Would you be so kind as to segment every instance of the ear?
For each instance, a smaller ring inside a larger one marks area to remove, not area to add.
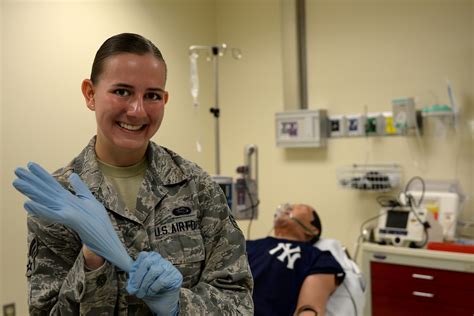
[[[82,81],[81,89],[86,102],[86,106],[91,110],[94,111],[95,109],[95,103],[94,94],[95,94],[94,90],[94,86],[91,80],[90,79],[86,79]]]
[[[164,101],[165,106],[168,101],[169,97],[169,92],[168,94],[167,90],[163,96],[164,100]]]

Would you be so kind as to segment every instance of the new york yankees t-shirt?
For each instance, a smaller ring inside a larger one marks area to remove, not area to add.
[[[306,277],[313,274],[335,274],[337,285],[343,281],[345,275],[342,268],[329,251],[322,251],[314,247],[309,243],[271,237],[261,239],[247,241],[247,251],[250,266],[254,280],[254,284],[253,297],[256,316],[265,315],[293,315],[295,310],[300,289]]]

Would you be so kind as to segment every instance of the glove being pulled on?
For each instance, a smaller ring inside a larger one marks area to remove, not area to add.
[[[68,179],[74,191],[75,195],[64,188],[45,170],[37,164],[30,162],[27,169],[18,168],[14,171],[18,178],[14,180],[13,185],[16,189],[30,199],[24,203],[25,209],[30,213],[42,218],[65,225],[75,231],[80,237],[83,243],[94,252],[126,272],[130,271],[133,261],[129,256],[113,228],[106,210],[102,204],[98,202],[78,175],[73,172]]]
[[[157,315],[177,315],[179,308],[179,298],[180,290],[183,278],[181,274],[171,263],[156,252],[141,252],[136,260],[133,264],[129,274],[129,280],[126,288],[129,293],[142,299],[147,304],[151,311]]]

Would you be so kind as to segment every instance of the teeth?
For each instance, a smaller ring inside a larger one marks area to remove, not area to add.
[[[132,125],[120,122],[119,125],[123,128],[127,129],[128,130],[135,131],[140,129],[144,126],[142,125]]]

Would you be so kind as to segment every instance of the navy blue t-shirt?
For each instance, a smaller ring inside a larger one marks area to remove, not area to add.
[[[343,280],[345,275],[342,268],[329,251],[321,251],[308,242],[301,242],[271,237],[260,239],[247,241],[247,251],[250,266],[254,280],[254,286],[253,297],[256,316],[267,315],[275,316],[278,315],[288,316],[293,314],[295,310],[300,289],[306,277],[313,274],[335,274],[338,285]]]

